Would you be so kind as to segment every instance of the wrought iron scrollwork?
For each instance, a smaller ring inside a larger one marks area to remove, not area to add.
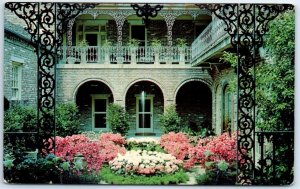
[[[260,153],[260,156],[257,162],[259,166],[256,168],[255,177],[255,183],[262,185],[278,185],[283,183],[286,184],[291,184],[293,181],[293,175],[294,153],[294,131],[276,131],[274,132],[256,132],[258,140],[258,145]],[[280,170],[280,175],[278,174],[278,170]]]
[[[265,4],[261,5],[249,4],[205,4],[198,7],[209,9],[218,18],[224,21],[227,27],[225,29],[231,37],[231,44],[237,49],[238,59],[238,139],[237,143],[238,149],[238,157],[241,157],[238,162],[237,183],[244,184],[254,184],[254,164],[255,160],[253,154],[255,150],[255,75],[254,71],[258,49],[263,43],[263,35],[267,32],[269,21],[277,17],[280,12],[294,8],[290,5],[269,5]],[[24,20],[27,26],[26,29],[31,36],[31,40],[35,45],[38,58],[38,137],[38,147],[40,151],[45,148],[49,151],[55,146],[50,144],[56,142],[46,140],[55,136],[55,66],[57,62],[62,42],[62,36],[66,31],[68,22],[76,17],[83,9],[95,7],[93,4],[63,3],[48,3],[6,3],[5,6],[13,12],[20,18]],[[149,17],[155,17],[163,7],[159,5],[151,7],[148,3],[141,7],[136,3],[131,5],[136,12],[138,16],[143,18],[146,26],[149,24]],[[272,161],[271,158],[265,160],[261,160],[261,164],[266,166],[268,162]]]
[[[74,18],[82,11],[87,8],[91,8],[95,6],[94,4],[63,3],[48,3],[45,2],[41,3],[6,3],[5,7],[9,9],[13,12],[20,18],[24,20],[27,26],[26,29],[31,36],[31,40],[35,45],[38,61],[38,130],[37,146],[40,151],[45,150],[50,151],[54,148],[55,144],[54,138],[55,134],[55,66],[58,61],[58,57],[62,43],[62,39],[63,35],[66,31],[68,21]]]
[[[150,21],[149,17],[156,17],[158,13],[163,7],[162,5],[156,5],[153,7],[147,3],[145,5],[141,6],[140,6],[137,4],[131,4],[131,6],[136,12],[137,16],[142,17],[143,20],[146,27],[149,26],[150,22]]]
[[[238,160],[237,179],[237,183],[244,185],[249,185],[254,184],[255,160],[255,78],[255,73],[256,57],[259,49],[263,43],[263,36],[268,30],[268,25],[269,21],[274,19],[282,12],[288,9],[292,9],[294,7],[290,5],[270,5],[264,4],[260,5],[252,4],[197,4],[198,7],[208,9],[218,18],[222,20],[227,24],[225,29],[231,37],[231,43],[234,48],[237,49],[238,61],[238,123],[238,131],[237,152],[240,159]]]

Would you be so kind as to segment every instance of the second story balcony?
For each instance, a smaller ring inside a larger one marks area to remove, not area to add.
[[[224,31],[225,25],[222,21],[216,18],[212,19],[210,12],[204,12],[198,8],[194,7],[185,8],[185,7],[173,9],[169,8],[159,12],[158,16],[152,20],[150,25],[146,27],[141,19],[135,15],[134,11],[123,6],[118,9],[105,8],[101,7],[90,10],[83,11],[81,15],[72,20],[68,24],[67,33],[64,38],[63,50],[61,64],[75,65],[70,67],[104,67],[104,65],[112,65],[111,67],[120,67],[113,64],[122,65],[138,65],[138,67],[144,65],[159,65],[169,67],[168,65],[173,65],[179,67],[196,67],[218,56],[222,51],[230,46],[229,35]],[[130,44],[130,40],[136,40],[140,42],[134,45]],[[159,45],[152,44],[154,40],[159,40]],[[177,43],[181,40],[185,41],[182,44]],[[81,42],[85,42],[84,46]]]
[[[135,47],[125,46],[106,46],[102,47],[98,46],[88,46],[84,47],[76,46],[69,47],[64,47],[64,55],[68,64],[83,64],[87,63],[110,64],[176,64],[185,65],[190,63],[191,57],[191,47],[163,46],[159,47],[149,46],[139,46]]]

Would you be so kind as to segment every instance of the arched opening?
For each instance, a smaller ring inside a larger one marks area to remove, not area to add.
[[[211,121],[212,119],[212,94],[210,88],[205,84],[200,81],[190,81],[181,86],[177,93],[176,98],[176,105],[178,114],[182,118],[184,125],[188,126],[192,131],[198,132],[205,128],[210,130],[212,127]]]
[[[109,130],[108,123],[106,122],[106,118],[107,108],[108,104],[113,102],[113,95],[111,89],[104,83],[100,81],[92,80],[93,81],[88,81],[83,84],[78,88],[76,96],[76,103],[79,109],[83,122],[81,130],[105,131]]]
[[[226,84],[223,89],[222,102],[223,102],[222,107],[222,117],[223,121],[222,126],[222,132],[231,132],[231,129],[233,117],[233,113],[232,109],[233,107],[232,102],[232,94],[231,92],[228,84]]]
[[[164,106],[164,99],[162,91],[158,85],[150,81],[138,81],[130,86],[126,94],[125,102],[126,104],[126,109],[130,116],[130,123],[131,127],[128,135],[150,135],[155,136],[161,135],[162,131],[159,126],[159,115],[163,114]]]

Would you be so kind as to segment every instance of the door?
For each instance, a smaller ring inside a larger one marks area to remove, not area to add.
[[[93,130],[95,131],[99,131],[99,130],[103,131],[107,131],[108,129],[108,124],[106,120],[107,110],[108,100],[107,96],[103,96],[99,95],[98,97],[97,95],[92,97],[92,120]]]
[[[92,34],[86,33],[85,36],[85,38],[87,42],[89,47],[88,46],[87,53],[87,61],[90,62],[98,62],[98,34]]]
[[[140,133],[149,132],[153,132],[153,98],[150,97],[146,98],[143,100],[139,97],[137,97],[137,122],[136,120],[137,126],[137,132],[142,132]]]

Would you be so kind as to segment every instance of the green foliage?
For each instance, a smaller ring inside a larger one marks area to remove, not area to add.
[[[257,67],[256,75],[257,89],[256,91],[258,116],[257,117],[258,122],[257,124],[260,129],[269,131],[280,130],[293,130],[294,124],[294,78],[295,30],[294,12],[286,12],[270,23],[270,29],[266,36],[265,43],[265,47],[267,53],[265,62]]]
[[[188,181],[189,179],[187,175],[182,169],[176,172],[171,174],[157,175],[152,176],[136,175],[122,175],[114,173],[109,167],[103,167],[100,173],[101,178],[106,182],[110,184],[120,184],[141,185],[160,185],[175,184],[184,183]]]
[[[177,38],[176,41],[177,46],[180,47],[186,47],[187,45],[186,39],[182,38]]]
[[[162,45],[162,44],[161,40],[154,38],[151,42],[151,46],[157,47],[161,47]]]
[[[229,168],[229,164],[225,161],[219,161],[217,165],[219,170],[221,171],[225,171]]]
[[[176,133],[181,131],[181,119],[178,114],[176,110],[176,105],[171,105],[167,107],[166,110],[162,116],[160,116],[160,125],[164,132],[164,133],[168,133],[174,131],[172,132],[176,132]]]
[[[223,55],[220,57],[220,61],[222,62],[229,63],[232,68],[236,69],[238,64],[238,56],[234,53],[224,51]],[[237,82],[238,82],[236,74],[232,75],[229,79],[229,83],[228,88],[229,86],[229,91],[233,93],[236,93],[237,89]]]
[[[129,118],[128,114],[125,109],[125,108],[120,105],[116,104],[109,104],[107,112],[107,118],[106,118],[113,133],[121,133],[119,134],[124,135],[128,132],[129,128],[129,123],[128,125]]]
[[[93,183],[91,184],[99,183],[100,179],[98,175],[85,171],[85,165],[83,161],[82,157],[76,157],[75,163],[71,163],[62,159],[61,157],[58,157],[53,154],[50,154],[45,157],[35,157],[30,155],[24,156],[22,160],[18,161],[12,156],[6,154],[4,160],[4,178],[6,182],[11,183],[32,183],[36,184],[41,183],[57,183],[78,184],[82,183],[87,184]]]
[[[87,47],[89,45],[87,40],[83,40],[79,42],[78,46],[81,47]]]
[[[140,42],[139,40],[132,38],[134,39],[130,39],[127,44],[128,46],[133,47],[139,47],[137,46],[141,43]]]
[[[31,107],[15,106],[5,112],[4,117],[4,131],[7,132],[14,132],[22,130],[22,131],[27,132],[32,132],[36,131],[37,127],[37,114],[36,109],[35,109]]]
[[[75,103],[65,103],[63,104],[59,104],[56,108],[56,135],[58,136],[62,136],[62,137],[74,134],[78,134],[78,133],[80,129],[80,120],[79,115],[78,108]]]
[[[198,175],[196,178],[197,183],[200,185],[206,185],[213,184],[214,182],[214,178],[216,177],[216,173],[212,171],[209,170],[205,170],[207,171],[203,174]]]
[[[224,51],[223,55],[220,57],[220,61],[223,62],[229,63],[231,66],[232,67],[237,67],[238,61],[238,56],[236,54]]]
[[[141,150],[152,151],[161,152],[165,153],[165,150],[158,144],[157,144],[150,142],[142,142],[138,143],[132,142],[128,142],[130,143],[127,143],[126,149],[129,150]]]
[[[48,182],[59,183],[60,181],[60,169],[59,171],[58,166],[62,161],[62,159],[58,158],[52,154],[51,154],[44,158],[40,157],[41,158],[35,158],[32,156],[25,156],[23,160],[20,162],[16,162],[12,167],[4,166],[4,178],[6,182],[11,183],[50,183]],[[5,159],[6,163],[10,159]]]
[[[35,108],[31,107],[20,106],[16,106],[6,111],[4,117],[4,128],[5,132],[13,132],[22,130],[24,132],[32,132],[37,131],[37,112]],[[65,104],[61,104],[57,106],[56,111],[56,118],[57,116],[56,124],[57,126],[56,131],[57,135],[62,136],[66,136],[71,134],[75,134],[79,132],[80,125],[80,121],[77,107],[74,103],[67,103]]]
[[[201,185],[234,185],[236,180],[236,170],[233,164],[231,167],[226,161],[222,160],[221,161],[207,162],[205,162],[206,169],[205,173],[198,175],[196,178],[197,183]]]
[[[112,46],[112,42],[108,40],[105,40],[105,43],[101,46],[106,47],[111,47]]]
[[[210,136],[215,135],[215,134],[211,128],[211,126],[212,124],[210,119],[206,118],[204,118],[204,119],[196,124],[197,123],[192,123],[187,120],[185,120],[181,119],[181,122],[182,128],[180,131],[185,133],[189,135],[190,137],[194,137],[203,138]],[[196,142],[197,144],[197,141]]]

